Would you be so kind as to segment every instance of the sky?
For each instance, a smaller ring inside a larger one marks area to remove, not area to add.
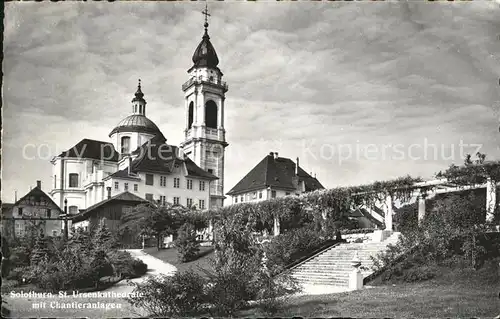
[[[219,66],[229,87],[225,103],[226,154],[225,161],[225,192],[229,190],[270,151],[292,159],[299,157],[301,167],[315,175],[326,188],[356,185],[408,175],[429,179],[452,163],[461,164],[466,153],[486,153],[489,160],[500,160],[500,3],[482,1],[466,2],[270,2],[209,2],[209,34],[220,60]],[[108,141],[108,134],[117,123],[131,112],[131,101],[140,77],[147,104],[146,115],[158,125],[170,144],[177,145],[182,141],[185,122],[184,98],[181,86],[188,78],[187,71],[192,65],[191,57],[203,34],[204,2],[35,3],[11,2],[5,4],[3,66],[2,202],[13,202],[16,189],[20,198],[40,179],[45,192],[50,190],[52,170],[50,159],[85,138]]]

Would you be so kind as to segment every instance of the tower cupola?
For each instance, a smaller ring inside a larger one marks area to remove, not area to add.
[[[205,30],[203,35],[202,40],[197,47],[193,55],[192,60],[194,64],[193,67],[200,67],[217,68],[219,61],[217,54],[213,46],[210,41],[210,38],[208,34],[208,19],[209,14],[207,8],[202,12],[205,16],[205,21],[204,26]]]
[[[141,80],[139,79],[138,83],[138,87],[134,97],[131,102],[132,102],[133,112],[131,113],[135,114],[144,115],[145,117],[145,108],[147,103],[144,98],[144,94],[141,89]]]

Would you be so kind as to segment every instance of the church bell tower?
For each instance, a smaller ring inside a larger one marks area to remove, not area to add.
[[[209,15],[206,6],[202,13],[205,15],[204,34],[192,57],[193,65],[188,71],[189,79],[182,86],[185,98],[185,139],[181,146],[185,155],[187,156],[201,168],[218,177],[218,180],[210,182],[210,201],[209,208],[222,207],[224,198],[224,156],[225,148],[228,144],[225,139],[224,118],[225,94],[228,90],[227,84],[221,80],[223,75],[218,67],[219,61],[215,50],[208,34],[208,23],[207,19]]]

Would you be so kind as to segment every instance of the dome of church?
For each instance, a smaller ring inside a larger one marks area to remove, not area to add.
[[[216,52],[214,48],[209,39],[211,38],[208,35],[207,28],[208,24],[206,22],[205,27],[205,33],[200,43],[196,49],[193,55],[192,59],[194,66],[201,67],[209,67],[216,68],[219,62]]]
[[[133,114],[128,116],[119,122],[117,126],[111,131],[110,136],[115,133],[124,132],[133,132],[148,133],[163,136],[161,132],[154,122],[149,119],[145,116],[141,114]]]

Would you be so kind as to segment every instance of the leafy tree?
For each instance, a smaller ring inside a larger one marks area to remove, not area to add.
[[[182,262],[186,262],[191,261],[195,259],[199,251],[199,244],[197,240],[197,237],[195,229],[193,225],[189,223],[184,223],[186,224],[182,225],[178,231],[178,236],[175,242],[175,246],[177,247],[179,255],[179,260]]]
[[[129,213],[124,214],[122,217],[122,223],[120,226],[120,230],[128,229],[128,230],[141,235],[152,236],[156,237],[158,251],[162,246],[162,240],[164,236],[174,235],[184,222],[186,213],[186,209],[181,206],[168,203],[165,205],[157,205],[150,203],[146,204],[138,205]]]

